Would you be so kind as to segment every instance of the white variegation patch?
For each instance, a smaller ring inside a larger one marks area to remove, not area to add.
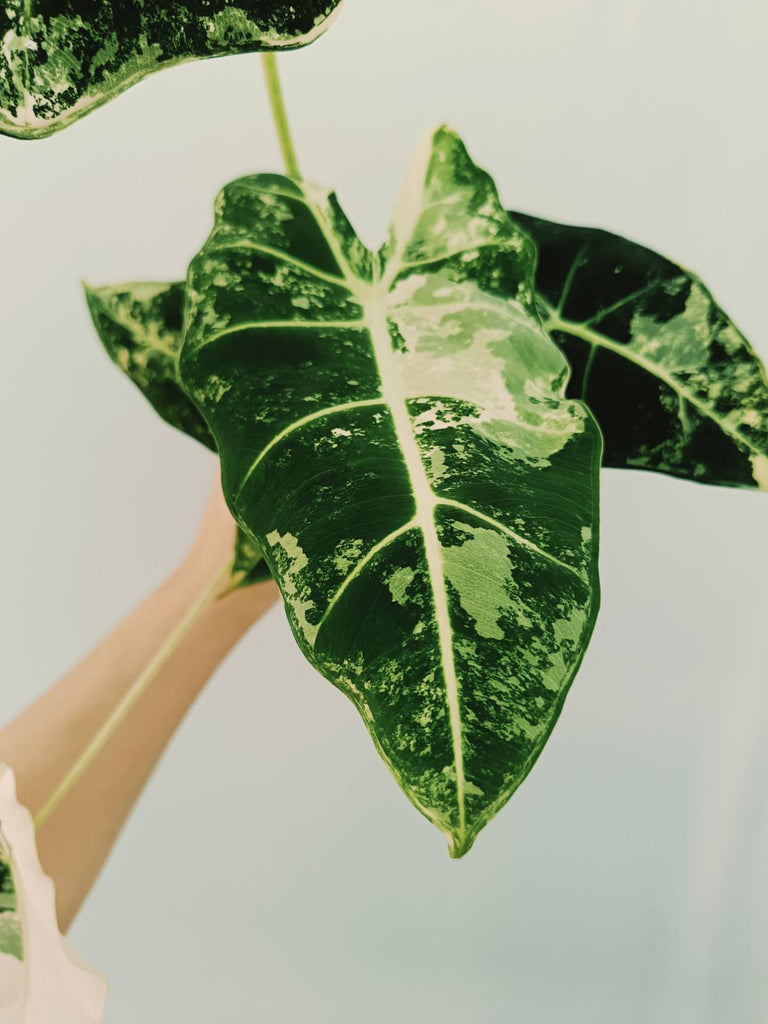
[[[0,906],[0,1024],[97,1024],[102,1020],[107,996],[107,985],[103,978],[86,967],[75,955],[59,932],[56,915],[53,883],[42,871],[37,853],[32,815],[16,800],[14,773],[8,765],[0,765],[0,861],[5,879]]]

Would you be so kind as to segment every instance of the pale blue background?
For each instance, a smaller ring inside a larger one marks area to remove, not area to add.
[[[768,496],[711,489],[642,474],[606,473],[603,504],[603,610],[596,635],[557,730],[531,777],[462,863],[449,862],[440,836],[406,803],[377,757],[353,708],[300,659],[280,611],[270,614],[223,668],[171,747],[72,934],[76,947],[112,980],[107,1024],[184,1024],[416,1022],[503,1024],[758,1024],[768,1018],[768,677],[767,664]],[[445,120],[462,132],[475,159],[492,171],[509,206],[624,232],[697,268],[766,358],[768,13],[758,0],[538,0],[350,0],[338,24],[324,41],[281,62],[300,156],[308,175],[337,187],[349,213],[371,243],[381,239],[410,151],[428,127]],[[2,531],[2,715],[7,718],[48,685],[175,565],[192,534],[212,466],[207,454],[157,421],[102,355],[88,321],[77,283],[178,277],[210,228],[212,195],[228,178],[280,166],[256,58],[244,57],[189,66],[156,76],[56,138],[28,143],[0,139]]]

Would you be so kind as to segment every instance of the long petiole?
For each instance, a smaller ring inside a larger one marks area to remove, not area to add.
[[[203,591],[165,640],[162,645],[114,709],[34,819],[35,828],[39,829],[50,817],[87,770],[112,737],[131,710],[142,696],[184,638],[206,609],[219,595],[231,572],[232,564],[231,558]]]
[[[270,104],[276,128],[287,175],[294,178],[300,178],[300,173],[288,122],[279,76],[275,53],[262,53],[262,60]]]

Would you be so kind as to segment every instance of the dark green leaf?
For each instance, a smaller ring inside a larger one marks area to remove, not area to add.
[[[565,226],[513,212],[510,216],[531,234],[539,249],[539,265],[536,278],[545,324],[574,367],[567,394],[587,401],[601,427],[605,441],[604,466],[647,469],[713,484],[768,489],[768,382],[763,365],[742,334],[696,276],[650,250],[604,231]]]
[[[0,9],[0,132],[21,138],[40,138],[65,127],[153,72],[192,60],[245,52],[286,49],[306,45],[328,27],[342,0],[155,0],[8,0]]]
[[[413,803],[448,836],[452,855],[460,856],[524,778],[547,740],[592,632],[598,601],[596,550],[600,433],[584,405],[564,398],[568,366],[537,320],[533,294],[534,246],[505,216],[491,179],[472,164],[458,138],[442,128],[421,153],[408,181],[386,247],[374,255],[359,241],[331,193],[272,174],[245,178],[227,186],[217,200],[215,230],[190,267],[180,379],[209,422],[221,456],[225,493],[237,519],[261,546],[283,593],[294,635],[310,661],[354,701],[389,767]]]
[[[87,302],[99,337],[112,360],[141,391],[159,415],[167,422],[215,451],[215,442],[203,418],[179,385],[177,377],[177,359],[181,342],[184,308],[185,284],[181,283],[133,283],[85,289]],[[270,574],[259,548],[238,527],[230,590],[269,579]]]

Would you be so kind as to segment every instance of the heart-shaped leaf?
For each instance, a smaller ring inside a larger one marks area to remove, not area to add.
[[[706,483],[768,489],[768,380],[762,363],[741,333],[697,277],[649,249],[602,230],[565,226],[514,212],[509,215],[531,235],[540,250],[536,284],[546,325],[574,368],[567,394],[585,400],[597,418],[605,438],[604,466],[653,470]]]
[[[0,9],[0,132],[20,138],[44,137],[72,123],[153,72],[196,59],[239,53],[293,48],[309,44],[328,27],[343,0],[162,0],[21,0],[8,0]]]
[[[600,435],[585,406],[565,398],[568,365],[537,319],[533,297],[534,245],[506,216],[489,176],[474,166],[456,135],[441,128],[421,153],[406,186],[386,247],[374,255],[357,238],[331,193],[272,174],[244,178],[226,187],[217,200],[214,231],[190,267],[179,378],[211,426],[221,458],[225,493],[236,517],[261,546],[283,593],[294,635],[309,661],[353,699],[390,769],[412,802],[448,836],[451,853],[460,857],[524,778],[547,740],[591,634],[598,603],[596,546]]]
[[[184,311],[185,283],[150,283],[142,282],[95,288],[85,287],[86,298],[97,333],[111,359],[140,390],[160,416],[167,422],[215,451],[215,442],[203,418],[178,383],[177,364],[181,342]],[[259,547],[238,528],[230,583],[225,592],[269,579],[270,573]]]
[[[103,978],[86,967],[76,958],[59,932],[56,915],[53,883],[42,871],[37,853],[33,823],[29,812],[17,802],[13,771],[8,765],[0,765],[0,1018],[4,1024],[42,1024],[49,1021],[59,1024],[97,1024],[102,1020],[107,994],[107,985]]]

